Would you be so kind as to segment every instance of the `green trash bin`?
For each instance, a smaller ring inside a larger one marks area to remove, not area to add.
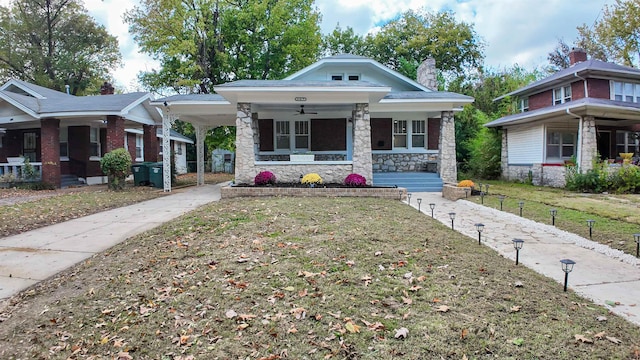
[[[134,186],[144,186],[149,185],[149,171],[150,163],[142,162],[144,163],[139,163],[131,165],[132,172],[134,179]]]
[[[153,163],[149,168],[149,181],[152,186],[158,188],[164,188],[163,175],[163,164],[161,163]]]

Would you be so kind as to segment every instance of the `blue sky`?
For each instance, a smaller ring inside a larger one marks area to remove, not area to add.
[[[316,5],[322,15],[322,32],[326,33],[334,29],[338,23],[344,28],[350,25],[357,33],[364,34],[374,31],[380,25],[409,9],[425,8],[432,11],[450,10],[454,12],[457,19],[472,24],[476,32],[486,44],[485,55],[485,65],[494,68],[502,68],[518,64],[529,69],[547,64],[546,56],[555,46],[558,38],[563,38],[569,45],[577,36],[576,27],[584,23],[591,25],[601,14],[601,10],[605,4],[613,4],[615,0],[430,0],[316,0]],[[137,72],[157,68],[157,63],[139,51],[122,20],[122,14],[136,4],[136,0],[85,0],[85,5],[91,15],[100,23],[104,24],[109,32],[118,37],[124,65],[114,72],[117,87],[130,91],[141,90],[135,81]],[[6,5],[10,0],[0,0],[0,4]]]

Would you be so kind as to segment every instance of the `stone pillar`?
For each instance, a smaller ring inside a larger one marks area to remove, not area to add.
[[[236,130],[236,157],[235,178],[237,183],[252,183],[255,176],[255,152],[253,118],[251,112],[251,104],[238,102],[237,107]]]
[[[501,155],[501,173],[503,178],[508,179],[508,136],[507,129],[502,128],[504,129],[501,130],[502,134]]]
[[[144,143],[143,152],[143,157],[144,161],[151,162],[158,162],[158,156],[159,142],[157,134],[157,125],[143,125],[143,145]]]
[[[595,120],[594,116],[585,116],[580,121],[582,122],[581,131],[578,135],[578,141],[579,145],[577,151],[579,151],[578,158],[580,171],[587,171],[593,168],[593,161],[597,156],[597,138]]]
[[[369,108],[369,103],[357,103],[354,114],[353,149],[353,155],[352,159],[353,167],[353,172],[366,177],[367,183],[371,184],[373,176],[373,167],[371,137],[371,128]]]
[[[163,143],[162,141],[163,156],[162,160],[163,166],[163,188],[164,192],[171,192],[171,155],[171,148],[170,131],[177,117],[170,110],[163,113],[163,121],[162,125]]]
[[[441,114],[440,135],[439,152],[439,167],[438,169],[440,176],[444,183],[457,183],[457,165],[456,156],[455,129],[454,116],[452,111],[443,111]]]
[[[124,138],[125,134],[124,123],[124,119],[120,117],[116,116],[109,115],[107,118],[106,150],[105,153],[113,150],[119,148],[124,148]]]
[[[204,160],[205,156],[204,149],[205,151],[205,140],[207,131],[207,127],[200,125],[195,125],[196,136],[197,168],[197,185],[199,186],[204,185],[204,174],[205,164]]]
[[[60,123],[60,119],[49,118],[41,120],[41,150],[42,172],[42,182],[50,184],[57,188],[61,188],[60,150],[59,142],[60,140],[60,131],[59,127]]]

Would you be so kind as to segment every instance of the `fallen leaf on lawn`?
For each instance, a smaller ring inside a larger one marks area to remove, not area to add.
[[[285,291],[289,291],[291,292],[295,290],[296,289],[292,286],[289,286],[284,288]]]
[[[185,345],[187,344],[190,337],[189,335],[183,335],[181,336],[180,337],[180,345]]]
[[[403,303],[410,305],[412,304],[412,299],[407,297],[402,297],[403,301]]]
[[[368,328],[369,329],[375,331],[380,331],[385,329],[385,327],[382,323],[378,322],[374,323],[370,323],[366,324]]]
[[[230,310],[228,310],[225,314],[226,317],[230,319],[235,318],[238,314],[232,309]]]
[[[600,322],[606,321],[609,319],[605,316],[599,316],[595,319]]]
[[[299,319],[304,319],[306,316],[306,311],[305,309],[300,307],[301,308],[297,308],[290,310],[290,313],[294,315],[296,319],[301,320]]]
[[[510,312],[519,312],[521,310],[521,306],[513,306],[510,308]]]
[[[416,279],[418,282],[422,282],[426,280],[427,277],[423,275],[424,276],[421,276]]]
[[[516,338],[512,340],[512,343],[515,345],[520,346],[524,343],[524,339],[522,338]]]
[[[117,360],[131,360],[134,358],[127,352],[119,352],[118,355]]]
[[[303,271],[298,273],[298,276],[301,277],[309,278],[314,277],[318,275],[320,275],[320,273],[314,273],[306,271]]]
[[[463,341],[468,334],[468,329],[462,329],[461,334],[461,339],[463,339]]]
[[[403,327],[399,329],[396,329],[394,337],[397,339],[401,338],[405,339],[408,335],[408,329]]]
[[[241,324],[239,324],[237,328],[237,330],[243,330],[247,328],[248,326],[249,328],[249,324],[243,323]]]
[[[445,312],[445,313],[449,311],[451,309],[446,305],[442,305],[437,308],[436,309],[437,312]]]
[[[297,333],[298,331],[295,326],[296,325],[292,325],[292,327],[287,330],[287,333]]]
[[[613,343],[618,344],[620,344],[622,341],[614,337],[606,336],[606,339]]]
[[[434,298],[432,301],[435,303],[441,302],[442,300],[438,298]]]
[[[605,331],[601,331],[603,332],[600,332],[594,335],[594,338],[598,339],[602,339],[605,335]]]
[[[412,311],[409,311],[403,315],[402,319],[405,320],[410,316],[411,312]]]
[[[581,341],[583,343],[593,343],[593,340],[587,338],[583,335],[579,334],[575,334],[574,336],[576,341]]]
[[[520,281],[516,281],[514,285],[516,287],[522,287],[524,286],[522,282]]]
[[[409,290],[414,292],[420,290],[418,289],[422,289],[422,287],[418,285],[415,285],[410,288],[409,289]]]
[[[351,333],[359,333],[360,331],[360,326],[355,324],[351,321],[350,321],[346,323],[345,328]]]
[[[305,289],[298,292],[298,296],[300,297],[304,297],[308,295],[308,291],[305,287]]]
[[[238,316],[241,321],[251,320],[250,319],[256,318],[256,315],[250,314],[241,314]]]

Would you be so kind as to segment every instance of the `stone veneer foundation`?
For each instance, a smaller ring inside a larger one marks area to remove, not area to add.
[[[405,188],[324,188],[320,187],[312,188],[297,188],[275,187],[242,187],[226,186],[221,188],[221,198],[224,199],[242,197],[266,197],[279,196],[302,197],[370,197],[402,200],[407,198],[407,192]]]

